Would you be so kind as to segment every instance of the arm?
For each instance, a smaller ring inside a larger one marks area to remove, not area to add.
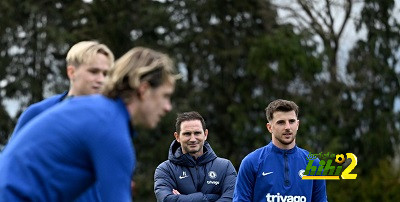
[[[88,137],[89,147],[91,153],[91,157],[95,174],[96,185],[101,201],[119,201],[124,202],[131,201],[131,182],[133,170],[135,162],[134,150],[128,135],[125,131],[120,131],[120,128],[124,127],[119,124],[114,124],[115,128],[109,128],[107,132],[101,132],[104,128],[98,129],[98,134],[104,133],[103,135],[99,135]],[[106,123],[99,123],[99,125],[106,126]]]
[[[158,202],[163,202],[174,201],[179,202],[202,201],[208,201],[217,199],[218,195],[210,194],[206,195],[200,192],[192,193],[187,195],[181,194],[176,189],[176,184],[169,172],[167,163],[163,161],[163,163],[159,165],[156,169],[154,176],[154,191]]]
[[[236,171],[234,167],[230,161],[228,159],[227,164],[227,169],[225,178],[223,183],[222,194],[217,201],[232,201],[237,175]]]
[[[240,166],[239,171],[236,182],[233,201],[245,202],[252,201],[253,201],[254,187],[256,176],[256,172],[253,165],[248,157],[244,158]]]
[[[326,186],[326,181],[324,180],[313,180],[313,185],[312,200],[310,201],[315,202],[325,202],[327,201]]]

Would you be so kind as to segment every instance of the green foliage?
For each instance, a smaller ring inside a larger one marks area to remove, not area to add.
[[[399,124],[399,117],[394,113],[395,99],[399,97],[400,91],[399,74],[395,72],[398,64],[398,58],[395,54],[400,46],[399,26],[398,22],[391,20],[394,1],[366,1],[365,7],[362,13],[362,18],[360,26],[364,25],[368,31],[367,40],[358,42],[356,46],[352,51],[348,67],[348,73],[353,78],[354,85],[351,85],[351,97],[347,98],[353,100],[355,110],[351,117],[359,121],[353,134],[352,138],[348,138],[347,142],[351,145],[358,145],[357,150],[365,169],[370,168],[374,163],[375,159],[385,156],[393,156],[394,152],[393,148],[397,145],[399,140],[400,128],[395,126]]]
[[[400,201],[400,196],[398,193],[400,186],[400,173],[398,167],[393,165],[391,159],[384,159],[376,160],[375,158],[374,166],[370,168],[367,175],[358,175],[356,180],[351,180],[329,181],[327,183],[328,201],[341,201],[345,202],[349,201],[381,201],[385,202],[394,201]],[[360,170],[356,168],[352,173],[359,173]]]
[[[368,30],[367,40],[358,42],[351,53],[349,62],[345,69],[347,77],[341,80],[336,78],[336,60],[338,43],[329,48],[330,30],[326,30],[325,49],[321,51],[313,31],[289,25],[279,25],[276,21],[276,11],[268,1],[258,0],[239,1],[225,0],[177,0],[157,1],[135,0],[51,1],[22,1],[2,0],[0,4],[0,102],[0,144],[5,142],[13,127],[15,121],[6,112],[2,103],[6,99],[20,99],[23,108],[49,95],[67,90],[67,82],[65,78],[65,56],[70,46],[79,41],[95,39],[109,46],[117,58],[134,46],[146,46],[165,52],[174,57],[183,79],[179,81],[173,98],[174,110],[165,117],[158,128],[151,131],[138,129],[139,135],[134,141],[138,162],[135,179],[137,185],[135,201],[154,201],[153,186],[153,176],[156,165],[167,159],[169,144],[172,143],[176,113],[195,109],[204,116],[209,130],[209,142],[219,156],[230,159],[237,169],[246,154],[270,142],[270,136],[265,127],[266,121],[264,109],[269,102],[278,98],[294,100],[300,107],[300,127],[297,144],[313,153],[326,152],[341,153],[352,152],[360,159],[357,168],[358,180],[344,180],[328,183],[328,196],[330,201],[381,200],[398,199],[398,172],[392,172],[393,179],[383,174],[390,171],[389,162],[382,161],[376,169],[368,169],[377,165],[376,159],[393,156],[393,146],[398,144],[400,114],[394,111],[394,100],[399,97],[399,80],[397,51],[399,47],[399,24],[393,18],[393,1],[366,0],[358,26]],[[385,193],[379,198],[378,192]]]

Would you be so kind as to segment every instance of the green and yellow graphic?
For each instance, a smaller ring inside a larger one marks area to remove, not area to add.
[[[351,159],[351,163],[342,172],[342,165],[346,160],[343,154],[329,154],[329,152],[325,154],[320,153],[318,154],[310,154],[307,158],[309,161],[307,165],[306,169],[302,178],[304,180],[340,180],[339,176],[341,176],[341,179],[356,179],[357,175],[349,173],[356,167],[357,163],[357,156],[352,153],[346,153],[347,159]],[[318,157],[323,158],[323,160],[320,160],[318,168],[317,166],[313,166],[313,161]],[[337,166],[332,166],[332,159],[325,160],[325,158],[335,158],[335,163],[341,164]]]

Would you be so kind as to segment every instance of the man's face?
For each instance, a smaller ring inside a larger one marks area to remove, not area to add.
[[[192,156],[196,157],[196,158],[202,155],[203,153],[203,148],[205,140],[207,139],[208,132],[207,128],[205,131],[203,128],[200,120],[191,120],[189,121],[183,121],[180,126],[181,130],[179,134],[175,131],[174,135],[176,139],[181,145],[182,151],[184,154],[188,153]]]
[[[142,93],[140,98],[141,102],[140,107],[138,107],[138,112],[136,115],[132,115],[133,121],[137,121],[137,123],[148,128],[155,128],[163,116],[168,112],[172,110],[172,107],[170,99],[174,90],[175,86],[174,84],[169,82],[165,82],[165,83],[156,88],[151,88],[149,85]]]
[[[97,53],[95,57],[87,64],[82,64],[78,67],[73,66],[69,66],[67,71],[71,82],[71,86],[70,90],[69,95],[73,95],[77,96],[82,95],[86,95],[99,93],[103,85],[105,78],[110,67],[110,62],[108,58],[103,54]]]
[[[284,112],[278,111],[274,113],[273,114],[273,119],[268,123],[266,124],[267,128],[272,135],[272,140],[275,146],[276,146],[282,149],[290,149],[294,147],[295,145],[295,140],[297,132],[299,125],[299,121],[294,111]]]

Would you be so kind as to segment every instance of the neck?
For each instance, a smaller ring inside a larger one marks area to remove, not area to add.
[[[203,155],[203,149],[201,149],[201,150],[195,153],[189,153],[189,155],[190,155],[194,158],[196,159]],[[184,152],[183,149],[182,152]]]
[[[68,92],[67,96],[77,96],[77,94],[73,88],[71,87],[73,86],[71,86]]]
[[[280,149],[287,150],[294,148],[296,144],[294,139],[290,144],[284,144],[277,140],[278,139],[273,138],[272,141],[273,144]]]

